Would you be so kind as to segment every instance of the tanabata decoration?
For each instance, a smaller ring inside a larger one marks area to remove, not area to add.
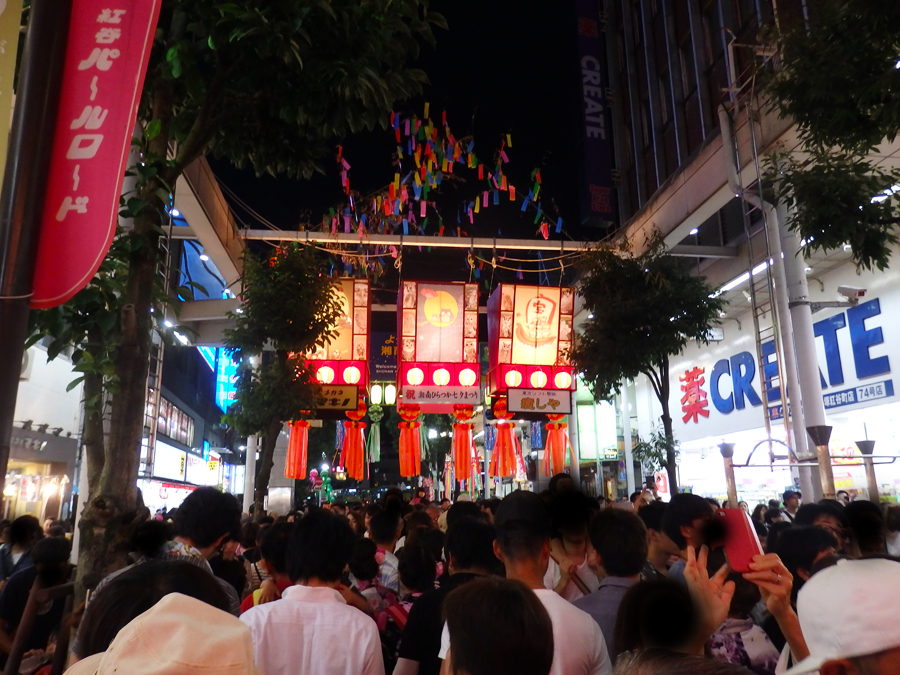
[[[456,405],[453,413],[457,422],[453,424],[452,460],[454,468],[454,475],[457,480],[467,480],[471,477],[474,452],[474,446],[473,433],[474,425],[469,422],[474,415],[474,405]]]
[[[344,413],[351,419],[343,422],[345,433],[341,450],[340,465],[346,469],[349,478],[360,480],[365,479],[365,455],[364,448],[365,444],[364,433],[367,424],[360,421],[366,415],[366,405],[361,395],[358,399],[357,410]]]
[[[566,470],[572,449],[566,429],[568,425],[561,421],[566,416],[559,414],[548,414],[547,416],[551,421],[546,425],[547,435],[542,468],[543,476],[551,476]]]
[[[305,420],[297,420],[291,423],[289,439],[284,473],[285,477],[295,479],[304,479],[306,476],[307,458],[309,421]]]
[[[493,477],[505,477],[519,474],[520,463],[524,464],[521,447],[515,431],[516,424],[509,421],[514,416],[507,411],[505,401],[501,399],[494,404],[494,414],[497,419],[496,427],[497,435],[489,468],[489,474]]]
[[[371,424],[367,441],[367,458],[368,462],[380,462],[380,447],[381,443],[380,424],[384,414],[383,409],[380,405],[372,405],[368,410],[368,414]]]
[[[400,405],[397,410],[403,421],[399,423],[400,434],[399,443],[400,475],[405,477],[421,475],[421,440],[419,431],[421,424],[418,420],[420,409],[418,405]]]

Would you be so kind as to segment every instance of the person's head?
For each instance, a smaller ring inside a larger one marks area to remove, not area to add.
[[[663,649],[644,649],[621,654],[616,660],[615,675],[751,675],[749,671],[742,666],[721,660]]]
[[[560,493],[554,501],[551,508],[553,527],[565,540],[580,542],[586,540],[590,513],[587,497],[580,492],[570,491]]]
[[[190,493],[178,509],[174,520],[175,534],[188,544],[198,549],[205,557],[210,558],[225,539],[238,536],[240,529],[241,505],[234,496],[212,487],[201,487]]]
[[[485,574],[490,573],[497,565],[497,560],[494,554],[493,549],[495,538],[495,528],[480,518],[463,518],[452,524],[447,531],[445,545],[446,559],[449,564],[451,574],[460,572],[469,571]]]
[[[686,493],[674,494],[667,506],[662,525],[664,533],[683,551],[688,545],[698,548],[704,543],[705,530],[714,513],[708,501],[700,496]]]
[[[793,524],[786,521],[780,521],[770,525],[766,540],[766,551],[770,553],[777,551],[777,543],[780,537],[783,532],[792,528]]]
[[[782,510],[779,508],[770,508],[765,511],[763,520],[765,524],[771,526],[777,523],[783,522],[787,522]]]
[[[744,501],[740,501],[738,504],[739,508],[745,512],[749,514],[751,512],[750,511],[748,503]]]
[[[414,511],[405,518],[405,526],[407,532],[417,527],[435,527],[434,522],[429,514],[424,510],[419,511]]]
[[[574,481],[570,475],[566,473],[559,473],[550,478],[548,487],[550,492],[554,495],[568,491],[575,491],[575,485]]]
[[[379,566],[376,558],[377,548],[376,544],[370,539],[362,538],[358,538],[355,543],[353,549],[349,562],[349,568],[351,573],[357,580],[361,581],[370,582],[378,576],[379,570]]]
[[[451,502],[449,499],[445,498],[443,499],[442,499],[440,503],[440,507],[441,511],[445,512],[448,511],[451,506]]]
[[[822,675],[894,675],[900,671],[900,624],[896,620],[896,608],[900,603],[900,563],[885,559],[841,560],[835,565],[817,572],[800,591],[797,602],[797,610],[803,634],[810,652],[809,656],[789,671],[789,675],[818,671]]]
[[[545,565],[549,562],[549,551],[552,522],[550,515],[543,501],[534,493],[518,490],[503,499],[497,511],[495,522],[497,533],[495,552],[504,563],[508,561],[541,563]]]
[[[657,648],[679,651],[693,638],[697,627],[697,618],[688,589],[684,584],[667,579],[636,582],[624,595],[620,604],[614,636],[615,653],[640,649]]]
[[[548,675],[552,664],[554,652],[553,627],[548,613],[536,595],[523,582],[493,577],[485,577],[462,585],[448,595],[443,606],[443,613],[450,638],[450,675]]]
[[[836,494],[836,500],[841,503],[845,505],[849,504],[851,500],[850,501],[850,496],[848,492],[844,490],[839,490]]]
[[[718,501],[714,498],[707,497],[705,500],[713,509],[717,509],[721,507],[721,506]],[[727,502],[726,500],[725,506],[727,507]]]
[[[130,548],[139,557],[153,558],[157,555],[163,545],[171,539],[171,525],[163,521],[151,520],[145,520],[136,527],[132,536]]]
[[[835,553],[837,549],[837,541],[831,532],[820,527],[800,525],[791,527],[782,532],[778,537],[774,547],[770,552],[777,553],[785,566],[794,578],[792,594],[794,598],[812,574],[813,565],[820,559]]]
[[[348,509],[346,516],[347,520],[351,527],[358,536],[363,536],[367,530],[362,512],[357,510]]]
[[[844,511],[850,529],[858,545],[861,555],[877,554],[885,552],[884,518],[880,507],[874,503],[866,500],[858,500],[847,504]]]
[[[610,508],[599,512],[591,520],[589,530],[591,549],[589,559],[591,565],[603,569],[607,576],[620,577],[635,577],[639,575],[647,559],[648,547],[647,530],[642,520],[634,512],[615,508]]]
[[[475,503],[467,501],[460,501],[453,505],[447,512],[447,518],[446,518],[448,529],[457,521],[467,517],[479,518],[484,519],[481,508]]]
[[[30,515],[24,515],[13,520],[10,526],[9,543],[17,546],[26,548],[32,546],[39,539],[43,536],[43,530],[38,519]]]
[[[833,501],[821,501],[823,502],[805,504],[799,508],[794,519],[794,525],[814,525],[830,531],[836,539],[838,544],[838,550],[843,550],[848,522],[843,508]]]
[[[800,492],[795,490],[787,490],[782,494],[782,499],[785,509],[786,509],[792,512],[799,507],[802,499],[802,496]]]
[[[214,576],[194,565],[186,562],[154,561],[135,566],[114,577],[98,592],[93,597],[85,612],[79,634],[80,638],[78,656],[82,658],[105,651],[121,629],[134,619],[151,608],[167,595],[177,593],[194,598],[223,611],[229,611],[229,600]]]
[[[51,586],[63,583],[67,580],[70,570],[69,562],[71,551],[71,542],[65,537],[51,537],[43,538],[36,542],[32,549],[32,559],[39,577],[42,581],[44,586]]]
[[[422,593],[434,589],[436,576],[436,562],[429,550],[421,546],[415,545],[406,545],[401,550],[398,556],[398,567],[400,582],[406,593]]]
[[[373,503],[366,506],[364,510],[364,524],[367,531],[369,527],[371,519],[374,515],[382,511],[382,507],[378,504]]]
[[[273,524],[264,530],[260,539],[260,551],[261,561],[269,575],[275,578],[287,579],[288,575],[287,564],[287,554],[290,538],[295,525],[286,522]]]
[[[753,520],[759,523],[765,523],[764,517],[767,510],[766,504],[760,503],[755,506],[753,510],[751,517]]]
[[[438,522],[442,511],[441,507],[436,504],[432,503],[427,505],[425,509],[425,513],[429,516],[432,522],[432,527],[438,527]]]
[[[125,624],[118,628],[102,651],[96,652],[75,664],[65,672],[69,675],[113,675],[121,673],[148,675],[195,675],[199,673],[215,673],[219,675],[262,675],[254,666],[253,642],[249,628],[226,612],[190,595],[174,592],[167,595]],[[198,573],[213,578],[198,567],[192,567]],[[98,597],[88,608],[86,616],[90,613]]]
[[[438,528],[430,528],[418,527],[409,532],[405,542],[405,546],[420,546],[428,550],[432,555],[435,561],[441,560],[442,556],[445,537],[444,533]]]
[[[664,533],[662,524],[667,505],[660,501],[652,501],[638,511],[637,514],[647,528],[648,551],[663,551],[672,555],[678,555],[680,551],[679,547]]]
[[[291,582],[301,584],[316,580],[325,583],[334,583],[341,579],[345,567],[349,561],[357,538],[344,518],[322,510],[316,510],[303,518],[295,525],[289,541],[287,555],[287,570]]]
[[[380,546],[394,546],[399,538],[402,530],[403,522],[395,510],[386,509],[372,517],[369,526],[370,537],[374,542]]]

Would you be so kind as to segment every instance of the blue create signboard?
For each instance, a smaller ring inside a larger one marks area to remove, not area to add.
[[[885,377],[891,373],[889,355],[872,353],[872,349],[886,342],[881,324],[884,319],[879,299],[874,299],[815,323],[814,332],[820,343],[824,359],[820,359],[820,377],[825,408],[832,409],[893,397],[895,392],[892,380]],[[750,351],[742,351],[716,361],[710,370],[701,363],[677,374],[680,385],[680,402],[684,425],[698,424],[713,411],[725,415],[766,404],[770,419],[780,419],[784,415],[774,343],[770,341],[762,344],[764,390],[760,394],[757,359]]]
[[[237,380],[238,380],[238,364],[232,360],[232,350],[218,348],[216,355],[216,403],[225,413],[235,401]]]
[[[369,361],[370,369],[370,376],[372,381],[387,381],[392,382],[396,380],[397,366],[398,342],[396,333],[382,332],[371,333],[370,357]]]

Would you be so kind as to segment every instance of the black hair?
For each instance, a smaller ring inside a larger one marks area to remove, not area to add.
[[[270,515],[264,515],[259,518],[257,522],[261,527],[273,524],[275,523],[275,518]]]
[[[642,491],[638,490],[636,491],[635,491],[630,495],[629,499],[632,504],[637,500],[637,498],[641,496],[642,492]]]
[[[864,500],[859,500],[847,504],[844,509],[850,527],[855,537],[861,553],[863,554],[884,552],[885,547],[884,530],[884,517],[880,507],[872,502]]]
[[[238,598],[242,596],[244,590],[247,585],[247,571],[242,561],[235,559],[226,559],[220,555],[216,555],[208,561],[215,576],[232,586],[235,590]]]
[[[561,480],[568,479],[573,480],[571,476],[567,473],[558,473],[550,478],[548,488],[551,493],[556,494],[558,485]]]
[[[417,527],[426,527],[430,528],[434,527],[434,523],[430,515],[424,511],[416,511],[409,515],[405,520],[405,526],[407,533]]]
[[[369,526],[370,535],[373,541],[378,544],[388,544],[395,541],[397,537],[397,531],[400,520],[396,512],[391,510],[385,510],[372,516]]]
[[[550,538],[549,533],[531,521],[522,519],[505,521],[502,527],[498,527],[496,536],[499,547],[505,556],[513,560],[523,561],[536,558],[540,553],[542,548]]]
[[[349,562],[350,571],[357,580],[364,581],[371,581],[377,577],[379,573],[379,566],[376,559],[377,545],[370,539],[360,538],[355,542]]]
[[[848,526],[848,520],[844,508],[840,503],[833,500],[822,500],[817,503],[808,503],[800,506],[794,517],[794,525],[813,525],[817,519],[823,516],[831,516],[837,519],[843,528]]]
[[[616,508],[610,508],[597,513],[591,521],[589,531],[591,544],[601,557],[602,565],[608,576],[629,577],[639,574],[647,559],[648,548],[647,531],[643,522],[635,513]]]
[[[767,510],[766,504],[758,503],[754,508],[751,517],[754,521],[763,522],[765,513]]]
[[[620,603],[614,637],[614,653],[650,648],[660,648],[678,651],[694,636],[697,625],[697,616],[688,589],[684,584],[668,579],[639,581],[627,590]]]
[[[802,569],[810,573],[816,557],[821,553],[831,548],[838,548],[838,543],[831,532],[818,526],[800,525],[786,530],[779,535],[773,552],[777,554],[793,577],[793,584],[792,595],[794,600],[804,583],[803,579],[799,577],[798,570]]]
[[[364,510],[365,515],[373,516],[383,510],[382,506],[378,504],[373,503],[366,506]]]
[[[424,593],[434,588],[436,576],[436,563],[432,555],[426,548],[415,545],[406,545],[400,551],[398,557],[398,568],[400,580],[405,588],[412,592]]]
[[[277,574],[287,574],[287,553],[291,534],[294,528],[294,523],[275,523],[265,529],[260,539],[260,556]]]
[[[171,539],[172,535],[172,530],[171,525],[163,521],[151,520],[147,520],[140,523],[136,528],[132,536],[131,545],[131,549],[141,556],[151,558],[155,556],[163,545]]]
[[[123,627],[156,604],[165,596],[172,593],[179,593],[197,599],[226,612],[230,609],[229,599],[215,577],[197,566],[187,562],[175,561],[156,561],[137,565],[114,577],[98,592],[94,595],[83,617],[79,631],[78,657],[82,659],[107,650],[112,641]]]
[[[586,497],[581,492],[569,491],[558,494],[551,507],[553,526],[561,535],[577,535],[585,533],[591,516]]]
[[[792,528],[793,524],[786,521],[782,521],[778,522],[772,523],[769,529],[766,541],[766,551],[770,553],[777,551],[777,543],[780,537],[783,532]]]
[[[697,495],[686,493],[681,493],[673,496],[667,506],[662,525],[664,533],[674,542],[679,549],[685,549],[687,542],[681,531],[682,527],[691,526],[694,520],[712,516],[712,511],[709,501]]]
[[[260,532],[260,528],[259,524],[252,522],[246,522],[241,527],[239,539],[241,546],[245,549],[251,549],[258,545],[257,539]]]
[[[764,520],[765,524],[772,526],[773,524],[778,521],[774,521],[775,518],[783,518],[783,511],[779,508],[770,508],[765,511],[764,516]]]
[[[295,524],[288,546],[287,559],[287,568],[290,579],[293,583],[314,578],[327,582],[333,582],[341,579],[344,568],[350,560],[357,537],[344,517],[319,509],[310,513]]]
[[[493,551],[493,545],[496,535],[494,527],[480,518],[464,518],[452,524],[448,530],[446,538],[445,547],[448,563],[451,557],[457,569],[481,569],[487,571],[494,569],[497,565],[497,560]]]
[[[46,537],[36,542],[32,550],[32,559],[35,565],[60,565],[68,562],[72,547],[71,542],[64,537]]]
[[[10,543],[23,546],[30,546],[43,536],[43,530],[38,519],[30,515],[24,515],[14,519],[10,525]]]
[[[471,517],[480,519],[484,519],[481,509],[478,505],[472,502],[457,502],[451,506],[447,513],[447,522],[448,530],[454,523],[463,518],[467,517]]]
[[[615,671],[616,675],[653,675],[657,674],[674,675],[750,675],[750,671],[740,665],[707,657],[687,654],[666,649],[655,649],[651,648],[623,654],[617,658]]]
[[[637,513],[638,517],[642,520],[647,530],[654,530],[659,533],[663,533],[662,525],[664,516],[667,508],[665,503],[660,501],[653,501],[642,507]]]
[[[549,614],[535,594],[521,581],[491,577],[486,577],[466,583],[450,593],[444,602],[443,613],[450,637],[451,663],[451,675],[547,675],[552,665],[554,653],[553,627]]]
[[[222,537],[236,537],[240,529],[241,505],[233,495],[221,491],[213,487],[200,487],[189,494],[178,509],[174,521],[176,534],[188,540],[194,546],[201,549],[211,546]]]
[[[420,546],[426,548],[432,555],[436,562],[441,559],[445,538],[445,534],[438,529],[431,527],[427,528],[423,527],[419,527],[412,530],[408,535],[406,541],[406,546]]]

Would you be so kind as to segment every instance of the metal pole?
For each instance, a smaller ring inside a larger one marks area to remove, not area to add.
[[[729,507],[732,508],[739,508],[734,470],[733,455],[735,444],[724,442],[718,445],[723,458],[726,481]]]
[[[572,413],[569,415],[570,439],[571,446],[570,475],[574,482],[577,490],[581,490],[580,461],[580,449],[577,414],[577,405],[574,390],[571,394],[571,405]]]
[[[866,440],[864,441],[857,441],[856,443],[862,455],[866,473],[869,500],[878,504],[880,500],[877,481],[874,468],[873,453],[876,441]]]
[[[247,438],[247,446],[245,464],[245,474],[243,504],[243,512],[249,513],[250,507],[254,502],[256,478],[256,456],[258,448],[258,435],[253,435]]]
[[[830,455],[829,444],[832,427],[826,425],[808,426],[807,431],[811,439],[815,444],[821,482],[822,496],[827,499],[834,499],[836,496]]]
[[[620,391],[622,422],[624,441],[624,453],[626,474],[627,488],[629,496],[636,491],[636,484],[634,472],[634,465],[633,448],[631,428],[631,417],[629,407],[627,386],[623,386]]]
[[[41,0],[32,4],[24,50],[4,176],[0,193],[0,335],[0,435],[0,495],[4,486],[9,459],[11,438],[28,318],[43,210],[51,159],[71,11],[71,0]]]

